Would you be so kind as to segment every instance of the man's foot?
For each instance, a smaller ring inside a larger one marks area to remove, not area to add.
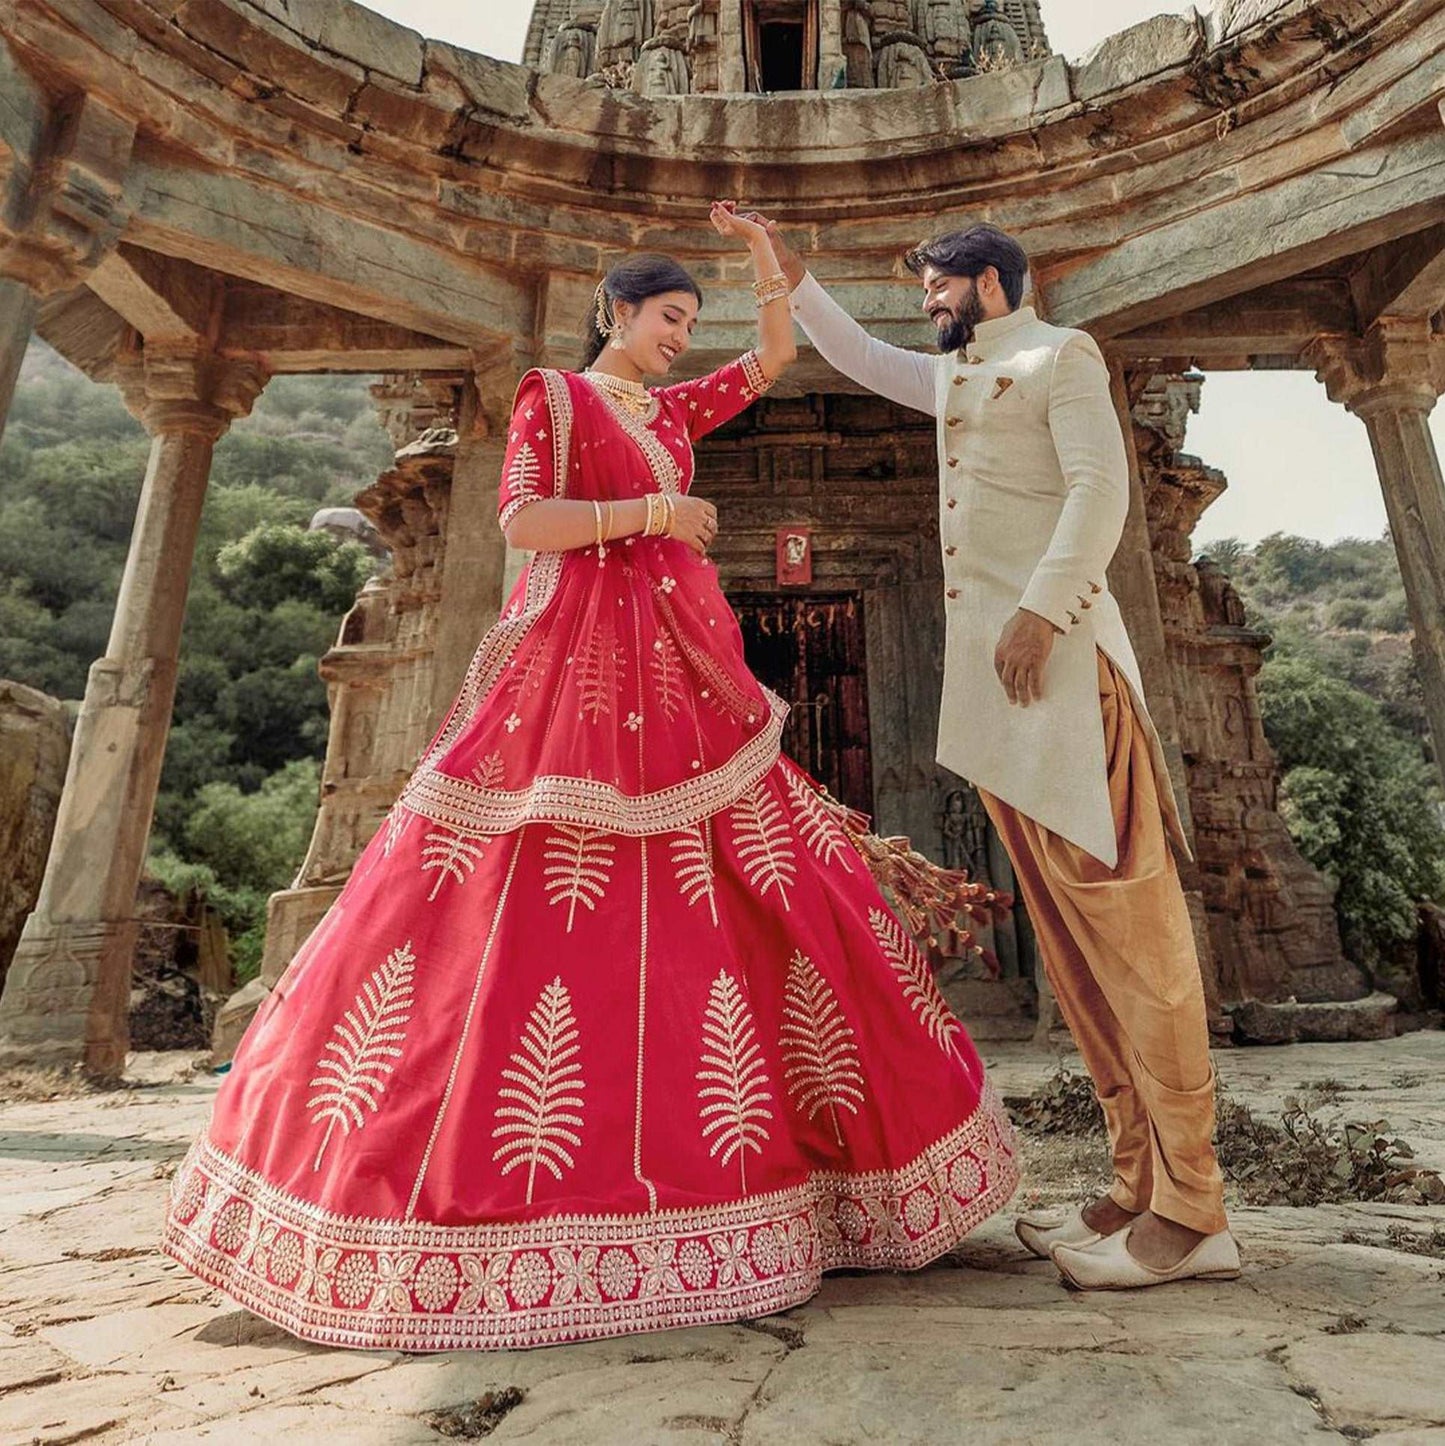
[[[1119,1206],[1108,1196],[1067,1211],[1042,1211],[1023,1215],[1015,1222],[1015,1232],[1022,1245],[1037,1257],[1047,1259],[1054,1245],[1067,1245],[1082,1249],[1130,1223],[1136,1217]]]
[[[1082,1213],[1084,1221],[1101,1237],[1112,1235],[1140,1217],[1136,1212],[1129,1211],[1117,1203],[1112,1196],[1105,1194],[1084,1207]]]
[[[1167,1269],[1156,1269],[1136,1258],[1131,1249],[1131,1238],[1139,1227],[1135,1225],[1082,1249],[1057,1244],[1050,1253],[1067,1282],[1082,1290],[1132,1290],[1186,1279],[1231,1280],[1238,1278],[1241,1268],[1238,1248],[1229,1230],[1198,1237],[1194,1247]]]
[[[1170,1271],[1180,1263],[1206,1238],[1206,1234],[1160,1216],[1150,1211],[1139,1215],[1125,1241],[1129,1254],[1150,1269],[1156,1271]]]

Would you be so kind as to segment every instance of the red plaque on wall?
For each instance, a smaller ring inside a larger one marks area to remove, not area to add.
[[[781,586],[805,585],[812,583],[812,549],[811,528],[806,526],[779,527],[776,531],[776,581]]]

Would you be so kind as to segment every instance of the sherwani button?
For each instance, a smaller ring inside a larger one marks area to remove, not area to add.
[[[947,500],[947,505],[951,510],[957,506],[957,499],[950,497]]]
[[[1090,585],[1091,592],[1094,594],[1099,594],[1102,590],[1101,586],[1097,583],[1091,582]]]
[[[949,427],[955,427],[961,424],[961,419],[956,417],[950,417],[946,419],[946,425]]]
[[[948,466],[955,467],[959,465],[959,459],[955,457],[949,457],[947,460]]]
[[[953,385],[960,386],[964,384],[966,379],[962,376],[956,375],[953,379]]]
[[[957,547],[953,545],[948,545],[945,549],[945,554],[950,557],[956,555],[957,551]]]
[[[956,599],[959,595],[960,590],[957,588],[948,588],[946,596],[951,599]]]

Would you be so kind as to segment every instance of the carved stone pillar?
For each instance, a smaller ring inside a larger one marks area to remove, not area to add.
[[[444,558],[432,694],[432,725],[438,726],[456,695],[480,639],[497,619],[503,602],[509,552],[497,522],[496,500],[507,435],[507,416],[516,380],[509,371],[504,381],[469,379],[461,393],[458,423],[458,441],[443,540]]]
[[[95,95],[75,97],[67,104],[55,107],[0,40],[0,91],[8,122],[5,134],[6,185],[0,199],[0,437],[4,431],[16,381],[42,297],[77,284],[114,244],[123,223],[122,191],[135,133],[135,122],[112,111]],[[15,147],[15,139],[24,135],[33,148],[27,155]]]
[[[1384,317],[1362,341],[1327,339],[1315,344],[1310,357],[1332,400],[1343,404],[1365,423],[1373,453],[1414,628],[1414,645],[1438,767],[1445,768],[1445,481],[1427,420],[1445,383],[1445,341],[1433,336],[1429,320]]]
[[[1221,473],[1180,452],[1189,412],[1197,411],[1202,376],[1162,376],[1151,379],[1133,413],[1154,567],[1193,823],[1196,869],[1206,913],[1219,996],[1224,1002],[1349,999],[1366,992],[1363,977],[1343,957],[1329,884],[1300,856],[1277,809],[1279,772],[1263,730],[1255,683],[1269,637],[1248,628],[1243,604],[1224,575],[1204,561],[1192,562],[1191,536],[1202,513],[1228,486]]]
[[[1190,803],[1187,772],[1180,744],[1174,681],[1169,666],[1164,626],[1155,575],[1140,461],[1135,446],[1129,378],[1119,365],[1111,365],[1111,391],[1125,440],[1129,468],[1130,504],[1122,537],[1109,571],[1109,586],[1118,601],[1137,658],[1149,711],[1162,745],[1186,837],[1196,846]],[[1217,980],[1197,862],[1180,859],[1180,874],[1192,921],[1210,1020],[1222,1029]]]
[[[36,907],[26,924],[0,1000],[0,1063],[82,1064],[94,1074],[117,1075],[124,1065],[131,966],[137,928],[134,909],[171,715],[188,581],[214,444],[233,418],[247,414],[265,380],[257,368],[204,354],[144,354],[126,379],[127,400],[152,434],[153,441],[106,654],[92,666],[76,729],[51,850]]]
[[[3,434],[18,375],[32,333],[39,302],[37,294],[23,282],[12,279],[0,279],[0,438]]]

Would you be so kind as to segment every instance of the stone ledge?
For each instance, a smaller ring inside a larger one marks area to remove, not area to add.
[[[1398,1002],[1393,996],[1377,991],[1357,1000],[1302,1003],[1294,1000],[1272,1003],[1249,1001],[1225,1005],[1226,1012],[1232,1017],[1236,1037],[1245,1043],[1270,1044],[1380,1040],[1394,1037]]]

